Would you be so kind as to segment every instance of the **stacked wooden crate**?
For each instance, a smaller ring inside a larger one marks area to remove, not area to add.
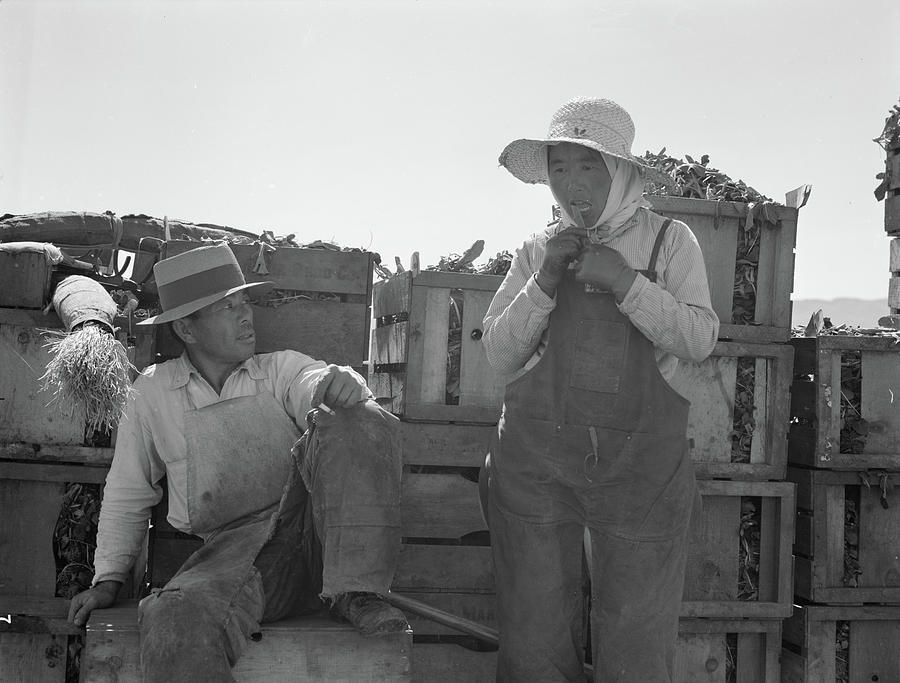
[[[900,406],[894,392],[900,393],[900,348],[894,335],[843,335],[795,339],[795,377],[793,381],[789,454],[789,478],[797,484],[797,531],[795,547],[795,588],[798,605],[785,627],[783,660],[784,680],[799,682],[900,680],[900,498],[895,487],[900,480]]]
[[[0,629],[0,681],[64,681],[83,631],[67,624],[68,599],[57,596],[70,574],[82,568],[72,564],[58,568],[54,550],[55,530],[63,508],[71,484],[102,485],[112,456],[112,444],[97,446],[79,417],[67,417],[54,405],[48,405],[52,396],[40,390],[40,379],[51,356],[45,347],[47,331],[61,331],[61,323],[55,314],[42,312],[49,302],[53,286],[64,274],[53,269],[41,253],[25,252],[14,254],[0,252],[0,463]],[[129,349],[132,361],[141,367],[149,362],[151,337],[128,331],[127,320],[116,320],[123,328],[118,337]]]
[[[782,621],[792,613],[792,558],[794,485],[786,481],[789,398],[793,351],[789,344],[797,209],[780,206],[772,208],[767,222],[747,204],[666,197],[649,197],[656,212],[685,222],[696,236],[704,256],[713,307],[720,320],[719,339],[710,357],[700,363],[681,362],[671,385],[691,401],[688,436],[703,503],[700,518],[692,521],[683,603],[677,680],[746,681],[778,680]]]
[[[890,269],[891,275],[888,292],[888,303],[894,324],[900,319],[900,131],[886,143],[885,190],[885,232],[892,237],[890,244]]]
[[[677,665],[680,672],[701,672],[711,680],[723,680],[732,671],[739,681],[776,680],[782,619],[791,613],[791,545],[793,537],[794,484],[785,481],[792,348],[787,344],[790,332],[790,304],[797,209],[776,208],[777,222],[748,226],[746,204],[653,197],[655,211],[685,221],[696,234],[704,254],[715,309],[722,322],[720,339],[712,356],[702,363],[685,363],[673,384],[692,401],[688,434],[705,508],[692,527]],[[405,272],[375,286],[375,326],[369,384],[382,402],[402,418],[406,444],[403,559],[394,590],[496,628],[493,581],[486,525],[481,517],[476,481],[502,405],[502,384],[489,366],[480,343],[483,317],[501,277],[441,272]],[[473,646],[471,640],[422,619],[414,622],[414,675],[422,680],[468,680],[492,680],[494,655],[451,645]],[[752,278],[754,295],[733,321],[736,273]]]

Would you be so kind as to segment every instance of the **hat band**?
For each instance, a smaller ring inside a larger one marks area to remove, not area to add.
[[[246,284],[240,269],[233,264],[228,263],[177,279],[163,285],[158,284],[159,301],[164,312],[178,307],[230,289]]]

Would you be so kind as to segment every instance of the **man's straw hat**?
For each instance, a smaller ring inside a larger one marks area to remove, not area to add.
[[[256,287],[261,292],[272,288],[275,282],[262,282],[246,283],[240,267],[230,247],[223,242],[209,246],[199,247],[162,260],[155,264],[153,270],[163,313],[137,324],[162,324],[187,316],[238,291]]]
[[[631,153],[635,132],[634,124],[629,114],[618,104],[608,99],[590,98],[573,98],[554,113],[545,139],[519,139],[509,143],[500,155],[499,163],[505,167],[516,177],[525,182],[548,184],[546,156],[546,147],[564,142],[578,144],[629,162],[639,167],[646,181],[672,186],[673,180],[667,174],[651,167],[644,161]]]

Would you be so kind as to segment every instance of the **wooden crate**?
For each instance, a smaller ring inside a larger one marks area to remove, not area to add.
[[[789,340],[791,324],[791,295],[793,287],[794,265],[798,210],[782,206],[776,207],[777,224],[763,223],[759,232],[755,311],[752,324],[733,324],[732,320],[739,235],[746,223],[748,204],[731,202],[651,196],[647,198],[657,213],[685,222],[696,236],[703,253],[713,307],[720,320],[720,338],[756,342],[783,342]]]
[[[819,468],[853,470],[872,468],[900,470],[900,401],[893,396],[900,383],[900,347],[892,337],[834,335],[793,339],[791,343],[795,347],[794,380],[791,389],[791,416],[788,457],[790,463]],[[849,392],[846,383],[842,381],[842,357],[846,363],[861,363],[861,381],[857,392]],[[864,435],[852,426],[858,417],[862,418]]]
[[[236,681],[249,681],[294,683],[304,682],[409,682],[411,678],[411,632],[373,638],[360,636],[350,625],[337,623],[323,614],[308,617],[288,619],[262,626],[260,640],[251,640],[232,672]],[[93,612],[86,629],[86,640],[82,666],[82,683],[103,683],[111,681],[140,683],[138,614],[137,605],[133,603]]]
[[[687,617],[775,619],[791,614],[792,592],[792,560],[791,549],[794,533],[795,486],[788,482],[726,481],[702,480],[698,482],[703,504],[701,515],[692,521],[689,541],[687,566],[681,615]],[[750,544],[751,550],[758,548],[758,576],[753,577],[752,585],[758,590],[753,596],[741,580],[742,526],[746,538],[754,529],[759,531],[759,542]],[[754,509],[750,515],[750,503]]]
[[[43,252],[21,252],[13,253],[0,251],[0,307],[32,309],[41,309],[49,303],[52,268]]]
[[[263,254],[266,272],[254,272],[260,253],[260,246],[231,244],[232,249],[248,282],[272,280],[278,289],[313,298],[292,300],[276,307],[254,306],[254,324],[257,335],[257,352],[263,353],[286,349],[293,349],[331,363],[361,367],[367,359],[371,312],[373,255],[369,252],[357,252],[279,247],[273,252]],[[182,348],[172,336],[168,326],[159,326],[156,350],[162,358],[179,356]],[[204,245],[200,242],[171,241],[166,244],[165,258]],[[322,295],[334,295],[323,300]]]
[[[682,618],[679,623],[679,630],[675,661],[674,681],[697,683],[757,683],[778,681],[780,676],[781,620],[726,620]]]
[[[885,198],[885,229],[888,234],[893,236],[900,235],[900,139],[894,139],[888,146],[886,153],[886,171],[889,175],[890,181]],[[898,271],[900,268],[894,268],[892,263],[891,271]]]
[[[412,419],[489,423],[497,422],[503,401],[504,385],[488,363],[481,341],[483,316],[503,278],[499,276],[423,271],[415,275],[407,271],[375,285],[374,298],[375,329],[369,383],[376,396],[384,399],[384,405],[394,413]],[[460,335],[459,348],[458,377],[449,370],[448,353],[451,330]]]
[[[691,454],[697,476],[703,478],[760,479],[780,480],[784,478],[786,466],[789,401],[788,391],[792,374],[792,347],[779,344],[753,344],[719,341],[709,358],[699,363],[681,361],[670,384],[691,402],[687,434],[691,444]],[[749,462],[736,461],[748,458],[747,449],[739,447],[742,431],[735,428],[735,415],[739,418],[747,410],[743,403],[752,399],[753,426],[743,438],[749,439]]]
[[[797,484],[797,508],[795,553],[795,593],[805,600],[822,603],[885,603],[900,604],[900,498],[892,491],[885,500],[887,507],[882,504],[880,475],[886,478],[887,485],[893,487],[900,483],[900,473],[856,472],[840,472],[789,467],[788,477]]]
[[[9,617],[10,622],[0,621],[0,681],[64,681],[66,672],[67,638],[82,631],[66,623],[68,600],[56,597],[57,570],[53,550],[54,532],[61,510],[67,482],[99,483],[105,480],[106,468],[85,466],[39,463],[0,461],[0,617]]]
[[[900,681],[900,606],[846,606],[796,605],[792,616],[783,623],[782,683],[815,683],[879,681],[883,683]]]
[[[39,311],[34,311],[0,308],[0,410],[0,458],[5,450],[14,451],[18,458],[39,459],[42,450],[64,447],[79,447],[85,443],[85,428],[82,420],[61,414],[54,404],[49,404],[53,394],[41,391],[41,378],[52,355],[45,347],[47,340],[44,330],[62,330],[61,322],[55,314],[44,315]],[[142,368],[149,364],[151,356],[152,337],[149,331],[134,327],[130,342],[126,323],[118,334],[119,338],[128,349],[130,358],[137,367]],[[89,457],[86,453],[80,457],[76,449],[71,452],[77,462]]]

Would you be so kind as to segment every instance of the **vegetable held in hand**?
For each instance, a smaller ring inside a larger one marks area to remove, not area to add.
[[[604,245],[590,244],[579,254],[575,269],[575,277],[577,281],[590,284],[601,290],[612,292],[618,302],[622,302],[630,289],[637,275],[636,271],[631,268],[620,253],[613,249]]]
[[[537,283],[548,296],[553,296],[569,265],[578,255],[587,241],[588,234],[586,228],[574,227],[561,231],[548,240],[546,244],[544,258],[537,276]]]

